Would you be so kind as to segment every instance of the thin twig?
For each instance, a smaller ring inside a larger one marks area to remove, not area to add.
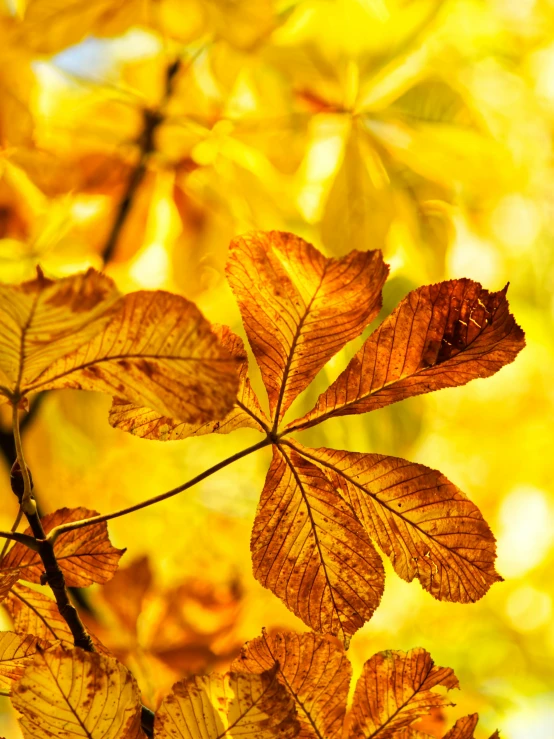
[[[260,442],[232,455],[179,486],[159,495],[136,504],[109,514],[100,515],[78,521],[61,524],[50,531],[47,538],[53,544],[59,536],[63,533],[117,518],[147,507],[172,497],[190,488],[220,470],[248,455],[272,443],[272,439],[268,436]]]
[[[16,518],[11,528],[11,534],[15,534],[20,523],[22,518],[23,513],[20,505]],[[7,539],[4,544],[0,556],[0,564],[6,555],[8,548],[10,539],[14,537],[3,534],[0,534],[3,537]]]
[[[8,532],[0,531],[0,538],[4,538],[9,541],[12,540],[20,543],[33,550],[38,552],[39,547],[34,537],[22,533],[18,533],[14,531]]]

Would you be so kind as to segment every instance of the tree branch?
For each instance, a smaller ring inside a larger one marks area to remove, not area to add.
[[[63,533],[117,518],[147,507],[172,497],[190,488],[220,470],[240,459],[272,443],[271,437],[267,437],[261,441],[229,457],[204,471],[195,477],[179,486],[159,495],[129,507],[108,514],[95,516],[91,518],[59,525],[51,530],[47,537],[51,544],[55,543],[56,539]]]
[[[34,551],[38,552],[39,548],[35,538],[25,534],[21,533],[0,531],[0,537],[8,540],[12,540],[20,543],[26,546]]]

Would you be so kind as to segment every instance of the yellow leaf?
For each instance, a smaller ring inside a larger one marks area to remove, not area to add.
[[[18,573],[6,573],[0,571],[0,603],[4,600],[9,593],[13,585],[17,582],[18,578]]]
[[[259,431],[269,427],[269,423],[251,386],[248,376],[248,360],[242,340],[227,327],[213,325],[212,328],[222,345],[237,362],[236,368],[239,379],[238,395],[232,410],[222,419],[200,424],[183,423],[171,418],[163,416],[148,408],[137,406],[115,398],[109,413],[109,422],[114,427],[143,438],[166,441],[180,440],[192,436],[198,436],[211,433],[229,433],[239,428],[254,428]]]
[[[327,259],[311,245],[296,236],[279,232],[254,232],[232,241],[227,271],[228,278],[239,304],[249,340],[259,365],[268,394],[273,420],[279,421],[298,394],[304,390],[328,360],[349,341],[359,335],[377,314],[381,306],[381,289],[388,272],[380,252],[353,252],[340,259]]]
[[[219,739],[223,737],[254,737],[258,739],[271,739],[276,736],[282,739],[291,739],[296,736],[299,730],[294,701],[277,678],[278,666],[257,675],[232,672],[226,675],[213,674],[205,677],[193,677],[176,684],[172,692],[162,703],[156,714],[154,734],[155,739],[177,739],[184,736],[194,739]]]
[[[243,649],[240,657],[232,663],[231,670],[258,674],[277,663],[278,667],[277,676],[295,700],[301,729],[299,736],[303,739],[341,739],[346,709],[346,705],[352,669],[343,649],[332,640],[310,633],[279,633],[269,636],[264,631],[263,635],[248,642]]]
[[[111,579],[117,570],[119,560],[125,551],[112,546],[108,536],[107,524],[105,522],[64,533],[55,541],[54,552],[65,578],[66,585],[70,587],[86,587],[94,583],[104,583]],[[1,564],[1,571],[6,572],[15,571],[19,579],[23,579],[35,583],[40,583],[45,568],[38,553],[17,542],[7,554]],[[64,523],[85,519],[97,515],[96,511],[81,507],[73,509],[63,508],[41,518],[45,534],[55,527]],[[25,533],[32,535],[30,527]]]
[[[266,587],[270,588],[287,606],[309,626],[320,633],[339,634],[347,646],[351,637],[371,616],[379,603],[384,587],[383,565],[368,536],[349,508],[339,497],[322,471],[292,450],[274,446],[272,463],[268,473],[253,527],[251,547],[255,577]]]
[[[464,603],[476,601],[483,596],[493,583],[502,579],[494,569],[496,553],[495,539],[479,510],[463,493],[438,471],[401,459],[375,454],[365,454],[321,448],[312,450],[295,444],[297,451],[323,468],[333,487],[351,508],[370,536],[390,558],[398,575],[409,582],[418,577],[423,587],[437,599]]]
[[[23,673],[24,668],[31,660],[32,655],[36,654],[38,640],[35,636],[27,635],[21,636],[12,632],[0,632],[0,688],[6,690],[10,690],[13,682],[19,679]]]
[[[26,667],[22,677],[12,690],[11,701],[20,716],[19,722],[25,739],[75,739],[83,737],[87,739],[139,739],[144,736],[141,730],[141,703],[137,684],[129,671],[114,658],[96,653],[89,653],[77,648],[71,650],[61,646],[37,653],[30,665]]]

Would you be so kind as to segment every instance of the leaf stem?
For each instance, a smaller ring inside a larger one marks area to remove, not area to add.
[[[53,544],[59,536],[63,533],[117,518],[142,509],[172,497],[192,487],[213,474],[244,457],[272,443],[272,439],[268,436],[260,442],[230,456],[181,485],[166,492],[126,508],[108,514],[95,516],[91,518],[59,525],[50,531],[47,538]]]

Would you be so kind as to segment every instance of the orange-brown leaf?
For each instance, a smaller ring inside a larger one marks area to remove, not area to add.
[[[232,664],[232,670],[259,673],[277,663],[279,679],[296,701],[298,718],[301,728],[299,736],[303,739],[341,739],[352,668],[342,648],[328,638],[311,633],[279,633],[269,636],[264,632],[262,636],[246,643],[240,656]]]
[[[10,631],[6,632],[0,632],[0,688],[6,690],[10,690],[13,682],[19,679],[23,673],[25,665],[29,663],[32,656],[36,653],[37,649],[38,639],[31,635],[19,635]]]
[[[322,471],[290,449],[274,447],[273,458],[265,483],[252,532],[251,547],[255,577],[266,587],[270,588],[287,606],[309,626],[318,632],[339,635],[347,645],[351,636],[369,619],[380,601],[384,585],[383,565],[368,536],[352,512],[336,492]]]
[[[236,362],[221,346],[211,328],[194,304],[179,296],[161,291],[149,292],[142,291],[126,295],[119,302],[110,323],[90,340],[48,367],[26,388],[26,392],[56,388],[75,388],[103,392],[155,410],[167,416],[191,423],[201,422],[224,417],[234,403],[238,386]]]
[[[158,739],[172,739],[185,736],[191,739],[220,739],[225,736],[231,736],[258,739],[291,739],[298,734],[299,726],[295,713],[295,701],[277,678],[277,665],[259,674],[252,674],[232,672],[226,675],[212,674],[208,676],[197,676],[181,681],[174,686],[171,694],[165,698],[156,714],[154,736]]]
[[[524,345],[524,334],[509,311],[505,290],[491,293],[482,288],[480,284],[467,279],[459,279],[422,287],[409,293],[395,310],[367,340],[340,376],[319,398],[314,409],[303,418],[290,424],[290,428],[306,428],[334,416],[368,412],[412,396],[444,388],[463,385],[473,379],[489,377],[514,360]]]
[[[13,572],[4,572],[0,571],[0,602],[2,602],[7,596],[18,579],[18,574]]]
[[[116,572],[119,560],[126,550],[114,548],[109,539],[107,525],[104,522],[61,534],[56,541],[54,548],[57,560],[64,574],[67,585],[71,587],[85,587],[95,583],[106,583]],[[2,563],[2,570],[6,572],[15,571],[19,578],[35,583],[40,583],[44,567],[38,553],[17,542],[8,553]],[[95,511],[80,507],[75,509],[63,508],[43,517],[42,523],[46,533],[58,525],[92,517],[99,514]],[[32,534],[29,528],[25,533]]]
[[[478,722],[478,714],[476,713],[458,719],[453,727],[445,735],[443,739],[474,739],[474,731]]]
[[[438,471],[398,458],[375,454],[366,454],[322,448],[310,449],[295,444],[297,450],[324,469],[333,486],[352,509],[370,536],[390,558],[398,575],[408,581],[418,578],[425,589],[438,599],[464,603],[476,601],[484,595],[493,583],[502,579],[494,569],[496,553],[495,539],[479,510],[460,490]]]
[[[212,330],[218,338],[222,345],[237,362],[236,368],[239,379],[239,386],[237,398],[233,407],[223,419],[197,424],[184,423],[168,417],[148,408],[137,406],[115,397],[109,414],[109,422],[114,427],[142,438],[165,441],[180,440],[188,437],[216,433],[226,434],[240,428],[254,428],[260,431],[264,429],[260,421],[267,427],[269,423],[261,407],[248,378],[248,360],[242,339],[235,334],[226,326],[213,325]]]
[[[140,695],[136,681],[128,670],[113,657],[58,645],[45,651],[40,651],[25,669],[20,681],[13,686],[11,697],[12,703],[20,716],[19,721],[25,739],[81,739],[140,739],[144,736],[141,729],[141,708]]]
[[[339,259],[327,259],[310,244],[290,233],[274,232],[255,232],[236,238],[232,243],[227,269],[228,279],[238,301],[249,340],[259,365],[269,398],[272,419],[280,420],[294,399],[304,390],[319,371],[347,342],[359,335],[377,314],[381,306],[381,290],[388,272],[379,251],[353,252]]]
[[[376,654],[365,663],[361,676],[356,686],[352,705],[350,739],[360,739],[370,736],[374,739],[389,739],[418,719],[429,713],[433,707],[452,705],[444,696],[432,691],[433,687],[442,686],[450,689],[458,686],[458,682],[452,670],[436,666],[428,653],[423,648],[415,648],[406,653],[399,651],[387,651]]]

